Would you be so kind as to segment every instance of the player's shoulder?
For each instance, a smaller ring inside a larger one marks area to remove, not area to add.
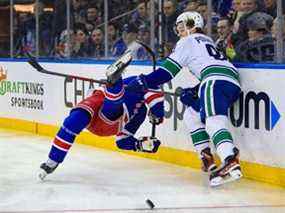
[[[213,39],[210,37],[202,33],[195,33],[190,35],[189,34],[189,39],[190,39],[199,43],[214,43]]]
[[[177,42],[176,47],[179,47],[191,45],[198,42],[199,43],[204,42],[213,43],[213,39],[206,35],[201,33],[194,33],[182,38]]]
[[[190,39],[187,35],[187,37],[180,38],[177,42],[175,46],[175,49],[182,49],[190,45],[191,47],[191,37]]]

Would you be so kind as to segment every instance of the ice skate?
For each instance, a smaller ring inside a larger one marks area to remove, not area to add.
[[[130,50],[128,51],[127,51],[118,59],[112,64],[107,67],[106,75],[107,79],[107,82],[112,85],[113,84],[120,78],[121,78],[121,76],[126,67],[129,65],[132,60],[132,55]]]
[[[225,161],[224,165],[219,169],[218,170],[213,172],[210,176],[210,185],[214,187],[217,186],[233,181],[240,179],[243,176],[241,170],[238,157],[239,153],[238,149],[236,148],[234,148],[234,155],[232,155],[226,158]]]
[[[48,162],[44,162],[46,163],[42,163],[40,167],[40,172],[39,170],[38,177],[42,180],[44,180],[47,175],[52,173],[57,167],[60,164],[56,163],[53,165],[48,165]]]
[[[204,149],[201,151],[202,159],[201,157],[202,163],[202,171],[207,172],[212,172],[216,170],[217,168],[217,167],[215,163],[214,158],[209,147]]]

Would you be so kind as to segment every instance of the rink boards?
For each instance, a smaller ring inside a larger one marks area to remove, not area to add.
[[[284,141],[285,135],[285,124],[284,117],[285,105],[284,92],[285,66],[270,65],[238,65],[240,71],[243,90],[240,99],[230,111],[230,128],[234,131],[234,141],[240,149],[243,169],[246,176],[250,178],[285,186],[285,145]],[[23,130],[43,135],[53,136],[71,108],[87,96],[89,89],[99,86],[86,81],[77,80],[47,75],[37,72],[27,63],[21,60],[0,61],[0,86],[0,101],[1,105],[0,118],[0,127]],[[157,128],[157,137],[163,142],[163,146],[156,155],[144,154],[136,154],[144,157],[156,159],[190,167],[199,168],[200,164],[193,150],[193,146],[187,137],[183,121],[184,106],[180,103],[178,98],[166,95],[166,118],[164,123]],[[101,61],[96,63],[92,61],[70,61],[66,63],[53,63],[46,61],[42,61],[42,65],[49,70],[98,79],[104,79],[104,70],[111,61]],[[115,146],[113,137],[102,138],[94,136],[86,131],[78,138],[77,142],[118,151]],[[192,77],[186,69],[179,73],[175,80],[163,86],[164,91],[175,91],[180,86],[194,85],[198,82]],[[152,67],[150,62],[134,62],[128,69],[125,76],[151,72]],[[137,135],[150,135],[152,129],[146,121]]]

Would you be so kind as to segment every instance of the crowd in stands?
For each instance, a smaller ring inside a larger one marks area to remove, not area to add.
[[[128,48],[132,50],[134,58],[140,60],[147,60],[149,56],[142,46],[135,41],[138,39],[150,45],[150,5],[148,0],[108,0],[108,22],[107,32],[108,48],[105,52],[104,13],[104,0],[71,0],[71,17],[70,21],[71,33],[67,33],[66,8],[66,1],[55,0],[53,6],[53,11],[46,11],[44,2],[40,1],[38,9],[39,13],[39,53],[40,57],[75,58],[92,58],[99,59],[110,58],[118,57]],[[225,54],[229,60],[236,62],[276,62],[277,6],[277,0],[212,0],[211,34],[219,50]],[[173,29],[178,15],[184,11],[198,11],[203,17],[207,23],[208,15],[207,0],[164,0],[163,6],[162,31],[163,45],[159,46],[157,41],[159,21],[156,14],[155,25],[156,51],[159,56],[165,57],[170,53],[178,38]],[[36,44],[36,33],[35,16],[31,13],[16,13],[14,23],[14,52],[16,57],[24,56],[26,51],[35,52]],[[154,0],[156,13],[158,9],[158,2]],[[283,26],[283,38],[285,41],[285,26]],[[71,43],[68,49],[68,39]],[[203,31],[207,32],[207,25]],[[285,48],[283,54],[285,62]]]

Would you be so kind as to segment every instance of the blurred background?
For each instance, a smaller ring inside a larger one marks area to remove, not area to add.
[[[285,0],[21,0],[0,0],[0,58],[18,58],[25,57],[25,53],[29,52],[40,58],[63,59],[94,59],[98,60],[111,59],[118,57],[128,48],[134,51],[135,60],[150,60],[149,56],[144,49],[136,40],[139,40],[152,47],[158,58],[168,57],[178,39],[173,29],[178,15],[185,11],[199,11],[206,22],[204,32],[213,38],[218,48],[230,61],[248,63],[285,63],[285,26],[284,22],[285,6]]]

